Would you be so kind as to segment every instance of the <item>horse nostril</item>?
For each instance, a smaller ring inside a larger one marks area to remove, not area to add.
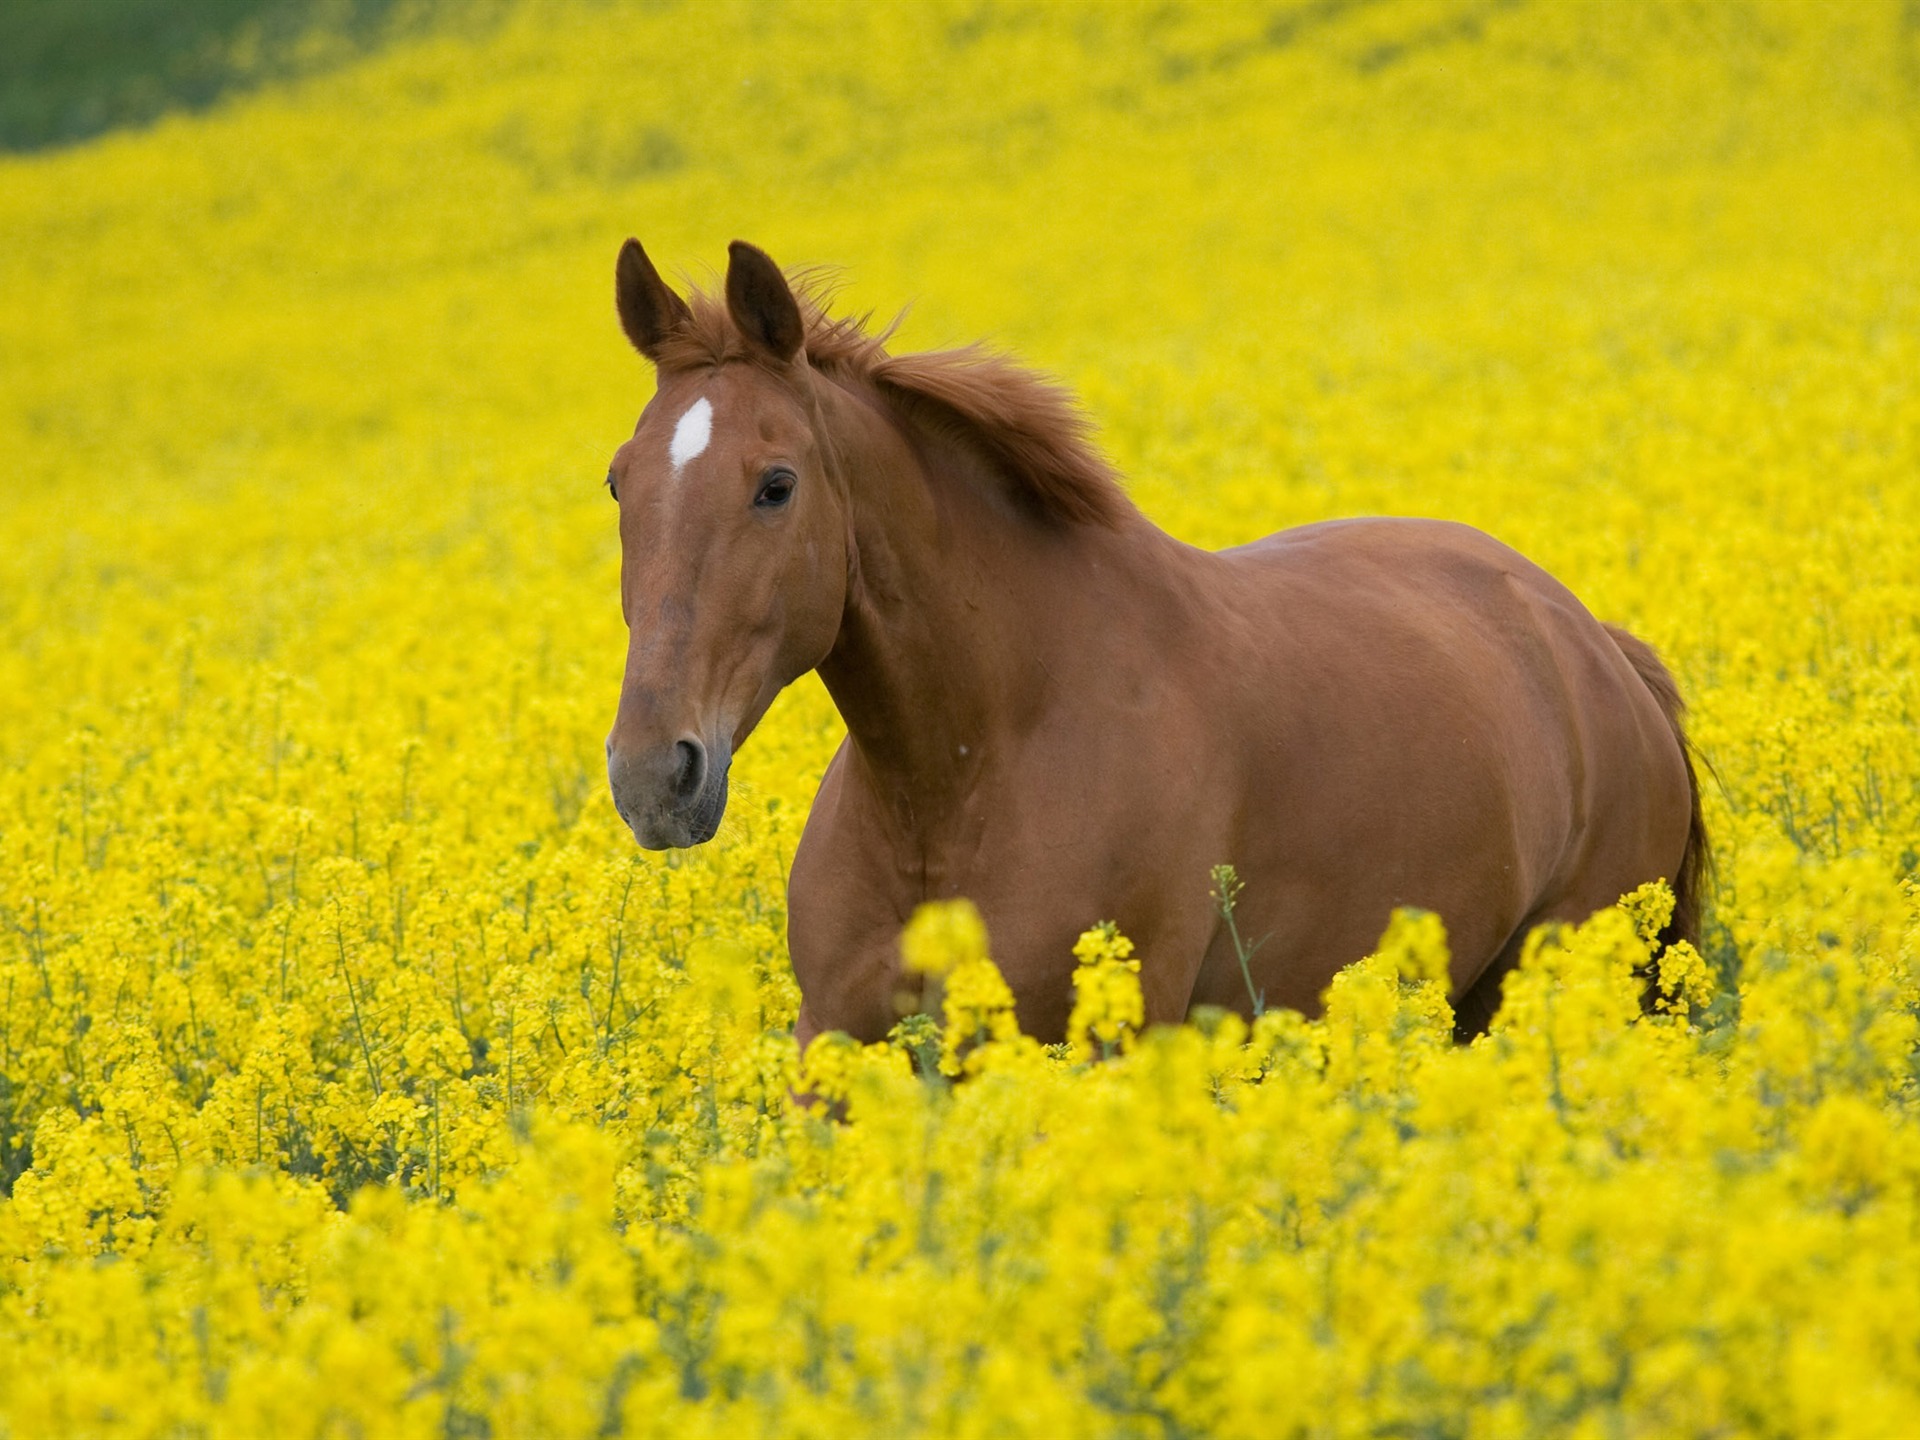
[[[699,792],[706,777],[706,751],[697,740],[683,739],[675,744],[677,763],[673,784],[675,796],[683,804],[693,799]]]

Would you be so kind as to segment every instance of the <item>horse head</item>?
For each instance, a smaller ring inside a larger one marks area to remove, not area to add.
[[[730,759],[783,687],[819,664],[833,647],[847,597],[849,548],[846,499],[827,460],[814,377],[806,357],[807,318],[782,272],[764,252],[737,240],[731,247],[723,311],[697,312],[664,282],[638,242],[627,240],[615,266],[617,309],[628,339],[657,368],[657,390],[610,466],[607,482],[619,506],[622,555],[621,600],[630,638],[618,710],[606,747],[610,787],[617,809],[643,848],[660,849],[701,844],[713,837],[725,810]]]

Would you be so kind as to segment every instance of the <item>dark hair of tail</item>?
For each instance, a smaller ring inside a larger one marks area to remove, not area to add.
[[[1704,820],[1695,749],[1688,740],[1684,726],[1686,704],[1671,673],[1651,646],[1621,627],[1607,623],[1606,630],[1659,705],[1668,722],[1685,764],[1690,794],[1690,817],[1687,844],[1676,875],[1670,881],[1675,899],[1674,914],[1658,939],[1663,946],[1683,939],[1699,949],[1705,892],[1710,888],[1713,869],[1712,849]]]

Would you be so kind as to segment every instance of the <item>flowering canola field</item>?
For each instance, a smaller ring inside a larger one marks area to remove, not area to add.
[[[504,4],[449,15],[370,59],[77,149],[0,160],[0,1420],[0,1436],[1906,1436],[1920,1421],[1920,33],[1896,0],[1072,6],[971,0],[838,7]],[[651,384],[612,319],[611,261],[626,233],[698,277],[738,234],[787,261],[840,263],[847,307],[914,305],[901,345],[993,337],[1079,388],[1141,505],[1171,531],[1213,546],[1329,515],[1388,512],[1463,518],[1518,546],[1664,651],[1691,698],[1721,869],[1702,955],[1648,956],[1657,893],[1536,945],[1485,1040],[1448,1044],[1436,921],[1405,915],[1310,1020],[1287,1012],[1136,1035],[1125,937],[1091,929],[1076,1045],[1048,1052],[1010,1031],[981,934],[963,909],[924,914],[908,941],[969,1003],[868,1050],[826,1039],[800,1068],[783,934],[785,870],[838,724],[814,681],[792,688],[739,757],[722,835],[696,853],[639,854],[605,800],[600,754],[623,659],[613,512],[599,481]],[[843,1102],[837,1124],[790,1102],[796,1082]],[[1632,972],[1653,963],[1667,998],[1643,1017]]]

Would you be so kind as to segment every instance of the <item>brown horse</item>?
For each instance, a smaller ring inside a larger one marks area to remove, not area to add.
[[[1461,1033],[1483,1029],[1530,926],[1586,916],[1656,876],[1673,881],[1679,903],[1670,933],[1695,939],[1706,842],[1676,686],[1649,646],[1596,620],[1564,586],[1512,550],[1463,524],[1374,518],[1313,524],[1217,554],[1174,541],[1128,502],[1066,394],[1009,361],[975,349],[894,357],[857,321],[833,318],[754,246],[734,243],[723,297],[679,297],[631,239],[617,259],[617,308],[627,336],[658,369],[657,391],[607,477],[620,507],[623,609],[632,637],[607,759],[614,804],[645,848],[692,846],[713,836],[726,803],[728,763],[784,685],[817,668],[849,731],[822,783],[791,870],[789,944],[802,995],[798,1038],[838,1029],[870,1042],[894,1025],[904,989],[897,935],[921,901],[965,895],[978,904],[1027,1033],[1057,1040],[1070,1010],[1074,937],[1108,918],[1138,943],[1148,1021],[1177,1021],[1200,1003],[1250,1011],[1250,992],[1210,896],[1209,867],[1231,861],[1245,883],[1237,917],[1265,1003],[1313,1012],[1335,971],[1370,951],[1397,905],[1436,910],[1448,925]]]

